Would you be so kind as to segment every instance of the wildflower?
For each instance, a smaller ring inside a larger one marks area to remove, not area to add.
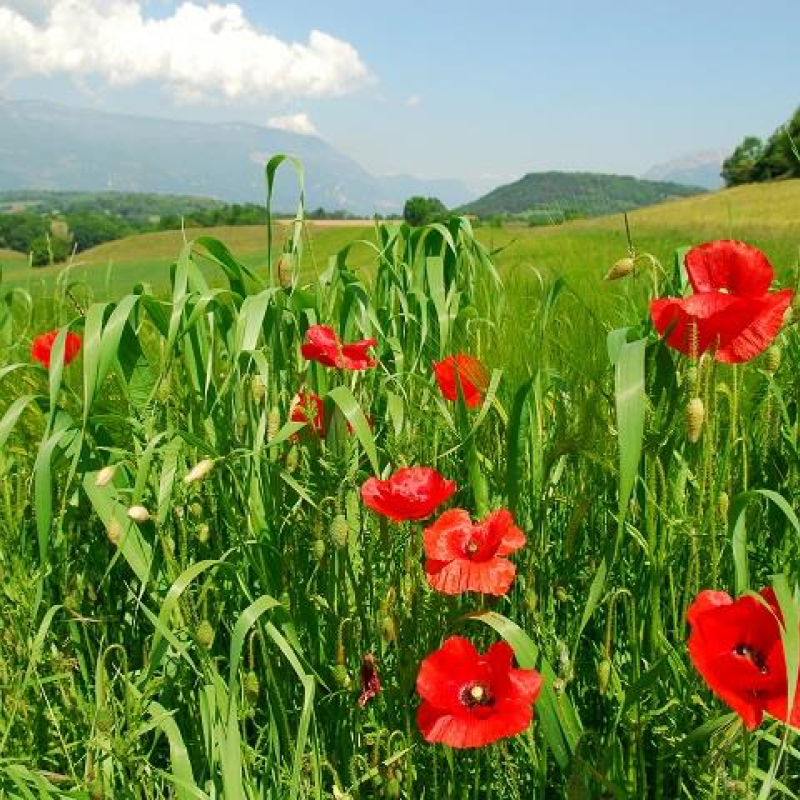
[[[326,366],[355,371],[368,369],[375,366],[376,361],[367,355],[367,350],[377,344],[376,339],[368,339],[346,344],[341,342],[331,327],[322,325],[314,325],[306,331],[306,340],[301,349],[303,355],[306,359],[318,362]]]
[[[506,510],[499,510],[491,513],[479,523],[473,524],[467,511],[460,509],[452,509],[444,512],[434,524],[423,531],[426,559],[425,570],[429,583],[434,589],[447,594],[457,594],[467,591],[475,591],[497,596],[505,594],[512,584],[516,571],[514,564],[505,557],[525,544],[525,538],[521,530],[514,525],[512,515]]]
[[[479,747],[522,732],[530,725],[533,715],[532,707],[542,687],[542,676],[533,669],[516,669],[512,667],[513,650],[506,642],[494,643],[485,654],[480,654],[467,639],[455,636],[446,640],[440,649],[428,656],[421,664],[415,687],[423,700],[417,714],[417,723],[425,740],[432,743],[438,742],[457,748]]]
[[[369,478],[362,486],[361,492],[363,501],[369,508],[396,521],[424,519],[432,514],[436,508],[448,500],[456,490],[455,481],[446,479],[431,467],[405,467],[398,470],[387,480],[380,480],[375,477]]]
[[[749,730],[760,725],[765,711],[791,725],[800,727],[800,693],[796,694],[791,714],[787,709],[787,674],[781,634],[782,615],[772,588],[761,590],[761,599],[747,594],[734,601],[725,591],[703,590],[688,609],[687,618],[692,630],[687,644],[691,660],[713,692],[740,716]]]
[[[486,369],[479,360],[467,354],[460,353],[433,363],[433,368],[436,379],[444,397],[449,400],[455,402],[458,396],[457,384],[460,385],[466,406],[472,409],[482,403],[489,381]]]
[[[358,700],[358,706],[364,708],[370,700],[374,698],[382,689],[381,683],[377,672],[375,658],[371,653],[366,653],[363,658],[360,670],[361,693]]]
[[[742,242],[724,240],[709,242],[694,248],[686,254],[685,265],[694,294],[683,298],[661,298],[652,300],[650,310],[654,325],[659,334],[666,335],[667,344],[685,354],[695,357],[715,347],[714,357],[720,362],[737,363],[748,361],[767,348],[775,338],[783,323],[783,317],[792,299],[793,291],[788,289],[770,293],[769,288],[773,278],[773,270],[765,255],[755,248]]]
[[[313,431],[320,436],[325,436],[324,413],[324,407],[322,399],[315,393],[301,389],[295,395],[290,405],[290,419],[294,422],[300,422],[308,424]]]
[[[58,334],[58,330],[55,330],[35,337],[32,344],[31,354],[32,358],[41,363],[46,369],[50,369],[52,352],[53,347]],[[71,332],[67,332],[64,344],[64,366],[68,365],[76,358],[81,347],[81,337]]]

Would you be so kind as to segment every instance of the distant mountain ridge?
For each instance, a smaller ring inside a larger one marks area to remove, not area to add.
[[[672,198],[689,196],[706,191],[698,187],[688,187],[674,183],[643,180],[634,177],[599,173],[551,171],[527,174],[517,181],[497,188],[480,198],[462,206],[463,211],[483,216],[497,214],[522,214],[530,212],[569,212],[589,216],[616,213],[662,202]]]
[[[207,196],[230,202],[265,202],[264,162],[279,152],[299,156],[305,168],[305,207],[365,214],[400,212],[407,197],[417,194],[438,196],[451,207],[468,200],[473,194],[457,180],[423,180],[409,176],[377,177],[318,137],[246,123],[205,123],[120,115],[69,107],[42,101],[11,101],[0,99],[0,190],[37,189],[98,191],[103,189]],[[290,168],[280,168],[272,205],[279,210],[294,210],[298,197],[298,184]]]
[[[655,165],[645,172],[641,177],[647,180],[675,182],[683,185],[696,186],[712,190],[720,189],[723,185],[721,174],[723,161],[729,153],[724,150],[707,150],[689,154]]]

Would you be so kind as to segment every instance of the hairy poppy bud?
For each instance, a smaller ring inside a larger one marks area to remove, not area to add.
[[[258,677],[255,672],[251,670],[246,675],[244,683],[244,691],[247,698],[250,702],[255,702],[258,698],[260,691],[260,683]]]
[[[254,374],[251,380],[251,394],[253,399],[256,403],[260,403],[266,395],[266,389],[263,380],[260,374]]]
[[[686,415],[686,431],[689,442],[693,443],[697,443],[701,435],[703,425],[705,417],[705,411],[702,399],[698,397],[694,397],[688,403]]]
[[[606,655],[598,665],[597,672],[598,690],[601,695],[605,695],[609,685],[612,666],[611,660]]]
[[[112,729],[114,722],[114,718],[113,713],[108,706],[103,706],[97,710],[95,718],[95,724],[97,728],[101,733],[108,734]]]
[[[286,459],[286,468],[289,473],[294,473],[298,467],[299,459],[299,452],[297,447],[293,445],[288,452]]]
[[[281,426],[281,418],[279,409],[272,407],[268,413],[266,434],[268,442],[274,439],[279,431]]]
[[[276,272],[279,285],[285,289],[292,288],[294,267],[294,256],[290,253],[284,253],[277,259]]]
[[[334,681],[339,688],[344,689],[349,689],[352,685],[352,680],[346,668],[343,664],[336,664],[332,669]]]
[[[123,532],[122,527],[118,521],[113,517],[109,522],[106,528],[106,533],[109,541],[115,546],[119,545]]]
[[[127,512],[128,517],[134,521],[141,524],[150,520],[150,513],[144,506],[136,505],[129,508]]]
[[[197,527],[196,534],[197,539],[200,544],[207,544],[210,538],[210,529],[209,525],[205,523],[202,523]]]
[[[196,637],[198,644],[206,650],[210,650],[213,644],[215,636],[214,630],[210,622],[206,619],[203,619],[196,630]]]
[[[776,344],[774,344],[768,348],[766,352],[766,358],[765,369],[770,373],[775,373],[779,368],[781,361],[781,348]]]
[[[197,520],[202,519],[204,513],[204,509],[203,505],[199,502],[195,501],[189,505],[188,509],[189,515],[192,519]]]
[[[95,486],[101,488],[106,486],[113,480],[117,467],[116,465],[108,465],[104,467],[97,473],[95,481]]]
[[[329,528],[329,535],[333,543],[340,548],[345,548],[348,543],[349,529],[346,517],[341,514],[335,514]]]
[[[209,458],[204,458],[193,467],[184,477],[184,483],[187,485],[200,481],[207,477],[214,467],[214,461]]]
[[[391,615],[387,614],[381,621],[381,634],[384,640],[388,643],[394,643],[397,638],[397,634],[396,625],[394,619]]]
[[[291,612],[291,599],[288,591],[284,590],[279,597],[279,601],[281,605],[287,612]]]
[[[321,562],[325,556],[326,548],[324,540],[320,539],[316,539],[313,543],[312,550],[312,554],[315,561]]]
[[[613,264],[604,277],[604,281],[614,281],[626,277],[632,273],[635,268],[635,262],[633,258],[629,257],[624,257]]]

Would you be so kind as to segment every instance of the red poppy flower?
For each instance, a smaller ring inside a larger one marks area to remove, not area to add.
[[[460,353],[433,363],[433,369],[438,384],[445,398],[451,401],[456,402],[458,395],[457,383],[460,384],[466,406],[472,408],[481,404],[489,382],[489,378],[486,369],[479,360],[467,354]]]
[[[360,672],[361,692],[358,701],[358,705],[363,708],[383,689],[377,672],[375,658],[370,652],[363,656]]]
[[[369,508],[396,521],[423,519],[431,515],[437,507],[448,500],[456,490],[455,481],[446,479],[434,469],[427,467],[405,467],[398,470],[387,480],[380,480],[375,477],[369,478],[362,486],[361,492],[363,501]]]
[[[314,432],[321,436],[325,436],[324,415],[324,408],[322,399],[315,393],[299,390],[290,403],[290,420],[296,422],[307,423]]]
[[[516,568],[505,556],[522,547],[526,541],[522,531],[515,526],[510,511],[500,510],[491,513],[479,523],[473,524],[468,513],[461,509],[452,509],[444,512],[434,524],[423,531],[426,560],[425,569],[429,583],[434,589],[447,594],[457,594],[467,591],[474,591],[499,596],[506,593],[514,579]]]
[[[688,609],[687,618],[692,629],[688,644],[691,660],[711,689],[741,717],[749,730],[760,725],[764,711],[794,726],[800,726],[800,692],[796,696],[792,713],[787,713],[787,675],[780,628],[782,616],[772,589],[766,588],[760,593],[767,606],[752,595],[745,595],[734,601],[726,592],[703,590]]]
[[[686,254],[685,265],[694,294],[684,298],[659,298],[651,302],[650,310],[655,329],[662,335],[667,334],[667,344],[685,354],[696,356],[716,347],[714,355],[719,362],[738,363],[750,360],[769,346],[781,328],[784,314],[792,299],[792,289],[772,293],[768,291],[773,278],[773,270],[765,255],[755,248],[742,242],[722,240],[709,242],[694,248]]]
[[[439,742],[456,748],[479,747],[522,732],[530,725],[533,715],[532,707],[542,687],[542,677],[537,671],[530,669],[516,669],[512,667],[513,650],[506,642],[494,643],[485,654],[481,655],[467,639],[455,636],[446,640],[441,648],[423,660],[415,685],[423,701],[417,713],[417,722],[424,738],[429,742]]]
[[[31,354],[32,358],[41,363],[45,368],[50,369],[52,350],[59,331],[55,330],[35,337],[32,344]],[[69,365],[76,357],[81,347],[81,337],[71,332],[67,332],[64,347],[64,366]]]
[[[306,359],[318,362],[326,366],[354,371],[367,369],[375,366],[375,360],[368,356],[366,351],[377,344],[376,339],[366,339],[361,341],[345,344],[340,341],[331,327],[322,325],[314,325],[307,330],[305,343],[301,347],[302,354]]]

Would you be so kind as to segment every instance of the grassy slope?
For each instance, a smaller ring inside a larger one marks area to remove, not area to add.
[[[633,212],[629,216],[633,239],[638,251],[650,252],[666,264],[677,248],[716,238],[742,238],[764,249],[784,281],[792,280],[790,274],[797,262],[800,239],[800,179],[777,183],[746,186],[673,201]],[[592,290],[611,264],[625,254],[627,246],[622,214],[545,228],[510,227],[505,229],[483,228],[478,237],[494,249],[502,249],[497,261],[508,272],[538,270],[565,275],[578,289],[583,285]],[[167,285],[169,268],[181,249],[184,234],[175,231],[133,236],[105,244],[79,255],[71,269],[72,279],[88,283],[97,295],[110,296],[129,290],[135,282],[146,281],[157,287]],[[328,257],[355,239],[375,239],[370,226],[326,226],[310,224],[304,269],[307,276],[326,267]],[[212,235],[222,240],[238,258],[254,268],[262,268],[266,261],[266,238],[264,229],[258,226],[187,230],[187,236]],[[23,258],[13,255],[7,262],[0,253],[5,283],[35,286],[51,285],[62,267],[30,270]],[[369,251],[356,248],[349,259],[353,266],[369,262]],[[287,229],[281,226],[275,235],[280,246]],[[601,297],[618,290],[612,286],[601,289]]]

